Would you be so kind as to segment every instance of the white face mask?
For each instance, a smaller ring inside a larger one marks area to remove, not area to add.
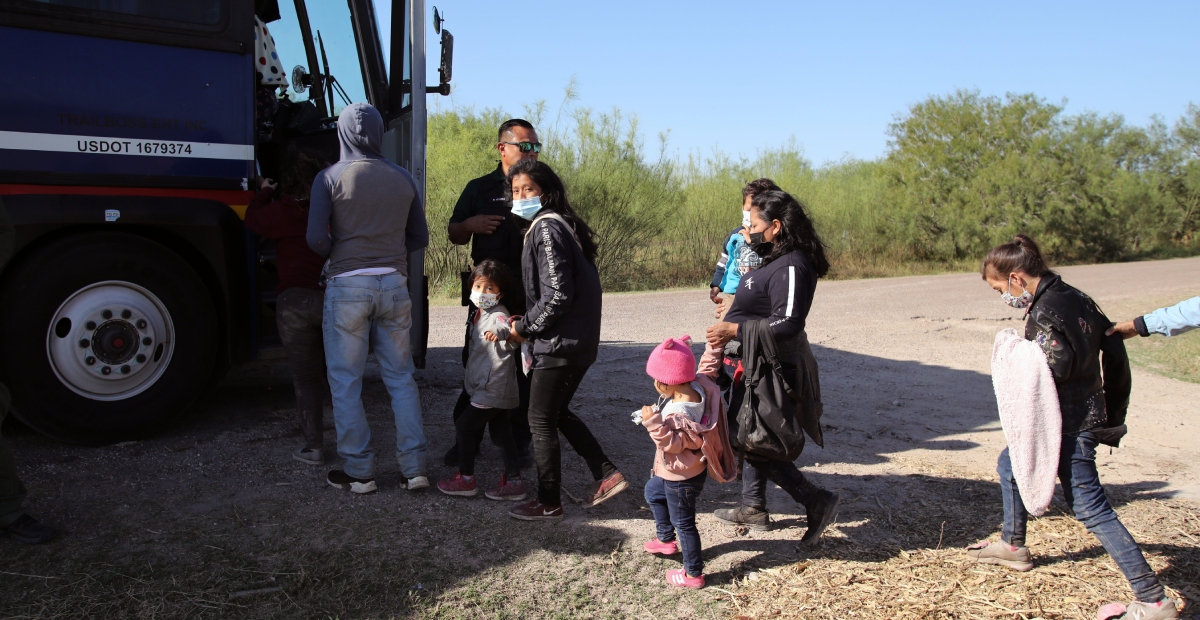
[[[534,197],[525,199],[514,199],[512,203],[511,212],[522,219],[528,220],[532,220],[537,213],[542,207],[539,195]]]
[[[487,310],[497,305],[499,298],[498,294],[484,293],[477,291],[472,291],[470,295],[471,302],[480,309]]]
[[[749,229],[751,225],[750,212],[748,211],[743,211],[742,220],[741,224],[743,228]]]

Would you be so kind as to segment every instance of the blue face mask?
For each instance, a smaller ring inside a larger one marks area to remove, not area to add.
[[[528,199],[514,199],[512,203],[511,212],[515,215],[526,220],[532,220],[537,213],[542,207],[540,200],[540,196],[536,196]]]

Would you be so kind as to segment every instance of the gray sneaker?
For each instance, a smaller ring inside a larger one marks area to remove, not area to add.
[[[1116,617],[1122,620],[1171,620],[1179,618],[1178,611],[1173,600],[1169,598],[1165,598],[1157,603],[1133,602],[1127,605],[1125,613]]]
[[[981,563],[995,564],[1023,572],[1031,570],[1033,566],[1032,557],[1027,547],[1012,547],[1002,542],[982,542],[967,548],[966,554]]]

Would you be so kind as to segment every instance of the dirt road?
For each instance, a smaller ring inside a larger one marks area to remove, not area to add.
[[[663,337],[689,334],[700,341],[714,308],[702,290],[605,296],[601,357],[586,377],[574,405],[614,461],[635,483],[629,493],[589,512],[568,506],[568,517],[558,526],[512,522],[498,502],[399,491],[386,394],[374,370],[364,388],[378,452],[380,494],[357,498],[326,487],[323,468],[305,467],[288,456],[300,442],[286,367],[276,362],[240,368],[184,422],[151,440],[102,448],[67,447],[15,428],[6,429],[30,493],[29,511],[65,529],[62,540],[34,549],[0,538],[0,616],[279,617],[518,617],[721,617],[735,612],[736,599],[712,588],[694,594],[665,591],[661,572],[678,564],[639,551],[654,530],[640,495],[654,452],[644,430],[629,423],[628,412],[652,401],[653,390],[644,374],[645,355]],[[818,483],[844,493],[843,509],[824,554],[892,545],[905,558],[915,549],[959,546],[996,532],[1000,517],[993,467],[1003,443],[987,364],[996,331],[1021,325],[1019,317],[973,274],[820,283],[807,329],[821,367],[827,448],[808,447],[798,462]],[[1135,369],[1129,434],[1120,450],[1099,455],[1102,479],[1119,502],[1160,499],[1193,511],[1200,496],[1200,387]],[[795,544],[803,530],[801,510],[776,488],[769,503],[779,525],[773,532],[749,536],[714,522],[710,510],[737,502],[738,486],[710,484],[702,497],[700,522],[710,583],[725,589],[749,571],[810,557]],[[1200,259],[1064,268],[1064,279],[1092,295],[1113,319],[1124,318],[1200,292]],[[452,474],[439,460],[454,439],[448,414],[459,389],[463,308],[434,308],[429,363],[420,376],[433,479]],[[929,512],[926,534],[901,535],[905,515],[924,515],[948,498],[982,509],[968,517]],[[1179,546],[1164,545],[1152,565],[1192,566],[1198,561],[1183,537]],[[578,493],[591,481],[580,458],[564,451],[565,486]],[[487,484],[499,473],[496,450],[488,445],[478,471]],[[1114,601],[1130,596],[1122,580],[1110,576],[1096,586]],[[1197,572],[1166,572],[1163,580],[1178,593]]]

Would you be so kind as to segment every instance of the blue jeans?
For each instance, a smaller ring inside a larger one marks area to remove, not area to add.
[[[677,539],[683,556],[683,564],[688,576],[696,577],[703,574],[702,546],[696,524],[696,504],[707,478],[707,471],[685,481],[671,481],[652,475],[645,487],[644,494],[654,516],[658,540],[663,543]]]
[[[1076,436],[1063,434],[1058,467],[1058,475],[1065,499],[1076,517],[1098,539],[1126,577],[1139,601],[1154,603],[1164,598],[1164,591],[1155,574],[1144,558],[1137,544],[1121,522],[1110,504],[1100,483],[1095,462],[1097,441],[1091,432],[1081,432]],[[1004,521],[1002,528],[1002,540],[1009,545],[1024,546],[1028,514],[1021,500],[1017,483],[1013,475],[1009,452],[1006,447],[1000,454],[997,468],[1003,497]]]
[[[423,430],[418,390],[413,374],[415,369],[410,349],[411,306],[406,277],[398,273],[332,278],[328,281],[324,300],[323,337],[337,438],[338,454],[345,459],[345,473],[356,478],[372,478],[374,474],[374,454],[370,445],[371,435],[361,397],[362,383],[369,348],[373,349],[381,368],[382,379],[390,396],[397,431],[396,452],[402,474],[406,479],[425,474],[427,442]]]

